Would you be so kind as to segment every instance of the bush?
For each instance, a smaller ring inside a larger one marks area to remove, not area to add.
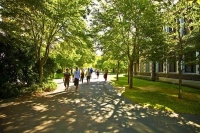
[[[57,88],[57,84],[56,83],[52,81],[49,81],[42,84],[43,85],[34,84],[28,87],[22,86],[23,85],[12,84],[8,83],[1,86],[0,91],[0,98],[9,98],[21,96],[25,96],[23,95],[29,96],[40,93],[53,91],[54,90]]]
[[[42,90],[45,92],[49,92],[55,90],[57,88],[57,84],[55,82],[51,81],[47,82],[42,84]]]
[[[42,91],[41,87],[37,84],[32,84],[31,86],[27,87],[25,87],[21,88],[20,93],[21,96],[25,95],[28,96],[26,95],[30,96],[36,93],[42,93]]]
[[[44,75],[44,81],[48,81],[49,78],[52,79],[54,78],[54,73],[56,72],[57,68],[57,64],[55,59],[50,57],[47,59],[45,66],[44,64],[43,75],[44,73],[43,77]],[[58,73],[60,71],[59,69]]]
[[[37,84],[32,84],[34,85],[31,85],[28,89],[31,94],[33,94],[37,92],[42,92],[42,91],[41,87]]]
[[[58,73],[62,73],[62,69],[59,69],[55,72]]]
[[[18,90],[20,88],[15,88],[16,85],[15,84],[13,89],[8,88],[12,86],[11,84],[13,83],[17,83],[19,81],[23,83],[28,83],[26,84],[30,85],[35,82],[38,75],[35,72],[33,68],[34,68],[35,61],[33,49],[34,49],[33,45],[31,43],[27,43],[27,41],[23,41],[26,39],[24,38],[16,38],[13,36],[7,35],[0,33],[0,43],[1,49],[0,47],[0,52],[2,55],[0,59],[0,78],[0,86],[2,90],[4,93],[9,92],[13,93],[13,91],[14,89],[14,92]],[[11,95],[16,95],[14,94],[13,94]]]
[[[14,84],[7,83],[7,84],[2,85],[0,89],[0,97],[3,98],[7,98],[16,97],[20,95],[20,86],[18,86]]]

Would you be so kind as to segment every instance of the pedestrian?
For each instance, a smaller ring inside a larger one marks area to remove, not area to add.
[[[76,71],[75,69],[73,77],[74,79],[74,85],[76,86],[75,91],[77,92],[78,91],[78,87],[79,83],[80,73],[78,69],[78,67],[76,67]]]
[[[96,71],[97,76],[97,80],[99,77],[99,70]]]
[[[69,88],[70,76],[71,76],[67,67],[65,74],[64,72],[63,82],[64,81],[65,90],[67,90],[67,92]]]
[[[91,72],[90,78],[92,78],[93,69],[91,67],[90,70],[90,74]]]
[[[85,76],[84,69],[82,69],[81,74],[81,81],[83,85],[84,74]]]
[[[87,83],[88,85],[90,83],[91,73],[89,67],[86,73]]]
[[[108,70],[106,70],[104,74],[104,78],[106,82],[107,80]]]

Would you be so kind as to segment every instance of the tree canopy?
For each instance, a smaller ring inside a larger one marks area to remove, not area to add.
[[[78,52],[82,52],[80,48],[92,48],[91,40],[88,35],[87,26],[85,22],[84,17],[86,13],[86,8],[90,1],[88,0],[80,0],[76,1],[64,0],[55,0],[45,1],[47,0],[36,1],[32,0],[28,1],[24,0],[20,1],[8,1],[4,0],[0,2],[2,6],[1,10],[2,18],[1,27],[0,27],[5,34],[19,39],[22,38],[27,44],[31,44],[32,50],[33,55],[34,53],[34,59],[35,65],[37,69],[36,70],[38,74],[38,80],[41,84],[43,80],[43,68],[49,56],[51,55],[55,48],[60,49],[58,48],[69,47],[65,50],[68,51],[68,57],[73,51],[75,56],[79,54]],[[67,45],[62,47],[56,46],[61,44]]]

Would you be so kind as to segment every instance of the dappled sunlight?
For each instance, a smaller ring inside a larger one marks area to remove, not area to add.
[[[49,110],[47,109],[48,105],[43,105],[40,104],[32,106],[33,110],[43,112]]]
[[[193,126],[197,128],[200,128],[200,124],[194,123],[196,122],[189,121],[185,124]]]
[[[26,101],[19,99],[21,100],[15,101],[16,102],[10,101],[5,103],[1,103],[0,105],[0,109],[2,107],[6,107],[15,105],[15,106],[20,104],[23,103],[31,103],[33,101],[29,100],[26,100]],[[2,102],[3,102],[3,101],[2,100]]]
[[[69,124],[73,124],[72,123],[76,122],[76,119],[73,118],[69,118],[65,121]]]
[[[125,87],[115,87],[115,88],[117,92],[118,97],[119,96],[123,96],[122,95],[125,91]]]
[[[74,101],[75,103],[79,103],[80,101],[80,99],[75,99]]]
[[[154,107],[152,108],[161,110],[161,112],[169,112],[174,113],[174,111],[170,108],[164,105],[157,104],[143,103],[143,108],[150,108]]]
[[[5,114],[0,113],[0,118],[4,118],[8,116]]]
[[[132,102],[126,99],[121,95],[124,91],[122,86],[119,90],[113,89],[108,83],[102,82],[97,83],[93,82],[89,85],[85,84],[80,85],[78,94],[74,92],[74,88],[69,89],[69,91],[62,91],[55,93],[50,93],[45,96],[25,101],[17,102],[12,101],[6,103],[0,104],[0,118],[2,121],[0,122],[3,132],[23,132],[27,133],[50,132],[93,132],[91,133],[100,132],[111,132],[115,133],[124,132],[169,132],[192,131],[199,131],[200,126],[197,122],[189,120],[189,118],[186,118],[178,114],[171,112],[161,111],[150,108],[147,106],[143,106],[139,104],[135,104]],[[178,127],[178,131],[176,128],[173,127]]]
[[[45,132],[43,131],[48,131],[44,129],[47,127],[51,127],[53,125],[53,121],[52,120],[48,120],[47,121],[43,121],[43,122],[39,124],[41,125],[36,126],[34,129],[30,130],[26,130],[25,133],[36,133],[41,131]]]
[[[169,114],[169,117],[174,118],[178,118],[179,116],[179,114],[175,113],[171,113],[173,114]]]

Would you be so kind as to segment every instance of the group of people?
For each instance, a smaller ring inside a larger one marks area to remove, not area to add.
[[[86,77],[87,83],[88,84],[90,83],[91,75],[92,77],[93,70],[92,68],[88,68],[86,72],[85,72],[83,68],[81,71],[81,73],[78,69],[78,68],[77,66],[72,76],[75,87],[76,86],[75,90],[76,92],[78,91],[79,79],[83,84],[83,80],[85,76]],[[68,68],[67,68],[65,73],[64,74],[63,80],[64,82],[65,89],[67,92],[69,88],[69,84],[71,77],[71,75]],[[106,70],[103,77],[104,77],[105,81],[107,81],[107,78],[108,70]],[[97,80],[99,77],[99,72],[100,74],[99,70],[96,70]]]

